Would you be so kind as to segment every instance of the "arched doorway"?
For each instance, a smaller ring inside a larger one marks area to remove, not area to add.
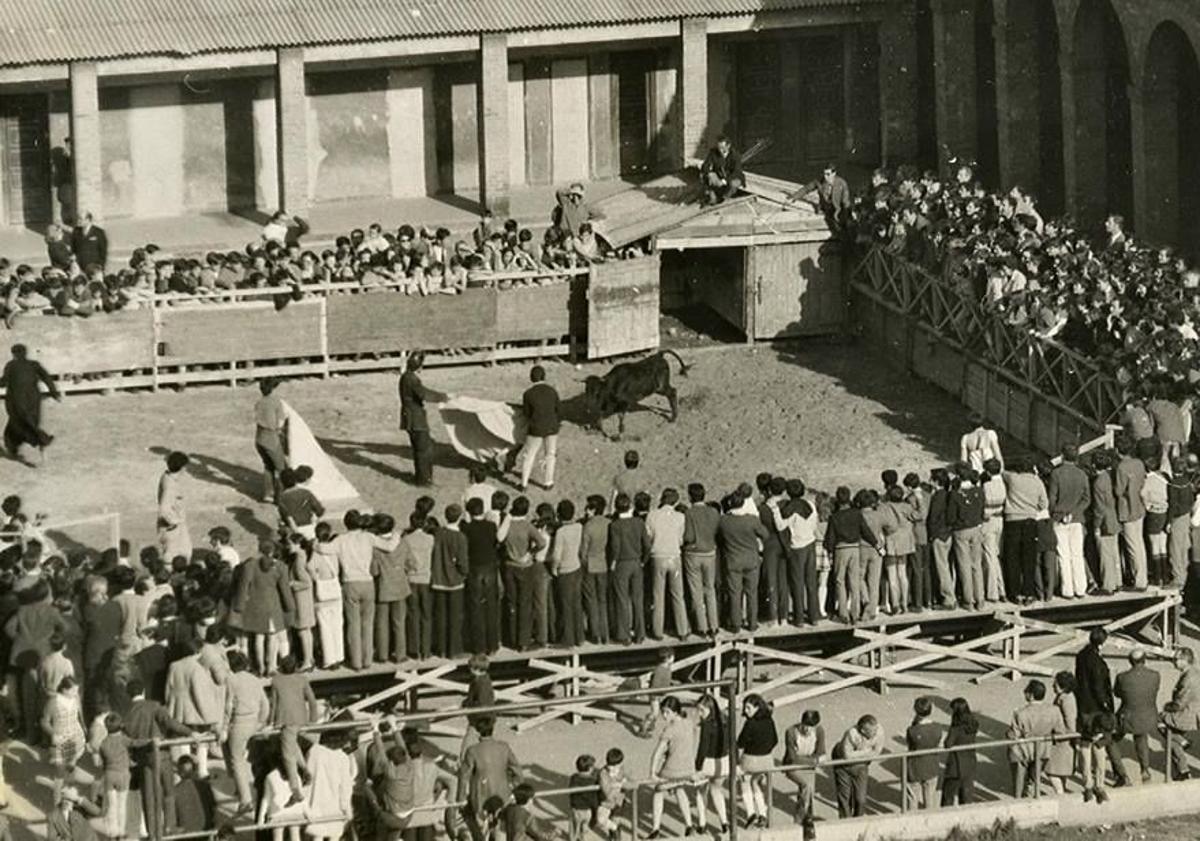
[[[1130,77],[1128,53],[1121,24],[1109,0],[1084,0],[1079,8],[1074,29],[1075,132],[1073,137],[1075,153],[1075,208],[1081,224],[1094,224],[1110,213],[1132,217],[1132,168],[1130,106],[1128,91]]]
[[[1197,220],[1200,210],[1200,162],[1193,150],[1200,124],[1200,66],[1188,37],[1178,25],[1167,21],[1154,31],[1147,48],[1143,96],[1145,183],[1146,208],[1140,233],[1152,241],[1174,245],[1195,244],[1200,225]]]

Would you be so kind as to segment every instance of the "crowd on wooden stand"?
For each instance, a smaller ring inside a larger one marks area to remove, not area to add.
[[[172,452],[159,490],[159,547],[52,556],[15,496],[2,505],[16,539],[0,552],[0,623],[12,726],[29,744],[46,744],[61,776],[79,762],[101,762],[104,809],[119,837],[131,766],[147,811],[175,830],[211,829],[217,819],[207,776],[208,747],[163,756],[157,779],[148,738],[211,733],[224,745],[242,817],[307,820],[309,836],[340,837],[347,814],[421,841],[444,819],[420,806],[466,799],[469,827],[507,825],[514,841],[550,832],[525,810],[531,793],[507,747],[495,746],[490,717],[473,724],[480,745],[463,753],[453,790],[414,733],[401,731],[360,766],[346,756],[357,741],[342,731],[325,733],[306,749],[297,730],[322,716],[308,680],[311,669],[472,656],[471,707],[491,704],[486,658],[504,645],[517,649],[709,636],[787,623],[803,628],[829,617],[848,624],[896,613],[1099,595],[1122,587],[1181,586],[1200,549],[1196,462],[1183,454],[1183,415],[1169,403],[1133,408],[1115,451],[1093,451],[1085,461],[1069,446],[1057,467],[1002,457],[995,433],[980,425],[962,437],[960,463],[922,476],[883,471],[880,488],[813,493],[800,481],[766,473],[711,502],[700,482],[649,496],[654,477],[632,450],[604,493],[586,497],[581,518],[572,500],[537,504],[493,487],[482,469],[473,471],[460,499],[437,512],[432,497],[420,497],[406,519],[349,511],[336,529],[307,485],[312,471],[300,464],[282,471],[276,500],[280,529],[242,560],[228,528],[213,528],[203,549],[191,545],[183,488],[187,455]],[[1096,760],[1083,766],[1085,796],[1103,799],[1105,749],[1123,733],[1133,734],[1137,760],[1148,773],[1147,739],[1160,724],[1154,695],[1116,684],[1117,710],[1103,660],[1087,654],[1074,674],[1055,679],[1056,703],[1046,704],[1047,686],[1031,682],[1009,733],[1016,738],[1083,733],[1065,749]],[[730,819],[716,780],[727,756],[715,699],[684,715],[677,698],[658,701],[642,734],[655,734],[653,830],[661,827],[663,797],[672,791],[690,825],[689,796],[710,797],[721,825]],[[737,749],[747,821],[765,820],[764,772],[775,766],[779,744],[767,700],[748,697]],[[829,757],[864,761],[833,767],[841,814],[862,813],[870,760],[883,749],[878,723],[867,715],[830,750]],[[931,804],[940,778],[945,802],[971,798],[973,767],[969,753],[912,762],[913,803]],[[597,795],[572,799],[574,835],[589,825],[611,834],[623,803],[619,749],[605,756]],[[906,742],[914,748],[969,744],[977,731],[965,701],[955,700],[946,741],[923,700]],[[1200,729],[1200,676],[1185,653],[1180,682],[1166,721],[1181,734]],[[783,737],[785,762],[805,762],[826,756],[816,709]],[[797,819],[810,826],[813,771],[788,773],[801,786]],[[1018,794],[1032,774],[1033,753],[1021,746],[1011,752]],[[95,807],[90,796],[64,785],[58,807],[79,814]],[[1055,780],[1075,773],[1055,747],[1037,755]],[[649,688],[670,687],[672,654],[667,645]],[[282,728],[278,740],[250,739],[267,724]],[[580,774],[594,773],[600,760],[580,758]],[[1187,770],[1181,741],[1175,748],[1179,774]]]
[[[1200,338],[1194,326],[1200,318],[1200,271],[1183,256],[1165,247],[1154,247],[1128,236],[1121,216],[1109,216],[1098,239],[1079,229],[1071,218],[1043,219],[1029,195],[1017,187],[1004,194],[988,192],[976,179],[971,165],[960,165],[948,182],[933,173],[902,166],[894,173],[876,171],[868,189],[857,197],[854,213],[858,236],[941,276],[1006,323],[1058,341],[1110,367],[1125,386],[1142,395],[1166,394],[1174,399],[1193,392],[1199,379]]]
[[[495,286],[501,289],[562,282],[561,272],[620,257],[639,256],[636,245],[614,252],[593,228],[599,214],[588,206],[581,183],[557,192],[557,201],[541,240],[513,219],[501,220],[485,209],[468,239],[457,239],[447,227],[419,227],[402,224],[392,233],[376,223],[337,238],[333,246],[319,251],[304,248],[300,239],[310,231],[306,220],[278,213],[263,227],[260,237],[242,251],[210,252],[201,259],[177,257],[151,243],[134,250],[126,266],[115,269],[110,265],[107,235],[86,213],[70,232],[52,224],[46,237],[48,263],[40,269],[0,258],[0,289],[3,295],[3,314],[10,327],[17,316],[50,314],[79,317],[151,307],[156,301],[169,305],[255,299],[229,295],[230,290],[270,289],[269,298],[280,308],[305,296],[305,287],[321,284],[351,284],[364,290],[390,289],[409,295],[458,294],[469,288]]]

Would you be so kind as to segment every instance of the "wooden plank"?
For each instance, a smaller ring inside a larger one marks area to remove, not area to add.
[[[536,57],[525,60],[525,126],[526,134],[525,145],[527,161],[526,172],[528,183],[532,185],[548,184],[552,182],[551,148],[552,114],[550,63],[547,58]]]
[[[589,172],[589,132],[581,129],[588,124],[589,115],[588,96],[588,65],[586,59],[560,59],[552,62],[551,69],[552,130],[552,176],[555,184],[587,179]]]
[[[1038,449],[1045,453],[1052,454],[1057,450],[1057,431],[1058,413],[1051,404],[1041,401],[1033,403],[1033,407],[1030,435],[1031,443]]]
[[[559,281],[546,286],[535,286],[503,290],[496,293],[496,342],[524,341],[548,339],[558,340],[570,333],[570,312],[571,286],[569,282]]]
[[[895,643],[896,647],[904,647],[931,654],[938,654],[947,659],[962,659],[979,664],[1013,668],[1014,661],[998,656],[972,650],[980,645],[978,640],[970,640],[975,644],[969,648],[950,647],[915,639],[906,639]],[[1050,676],[1054,675],[1054,669],[1026,661],[1022,661],[1020,670]],[[888,636],[860,629],[856,631],[856,636],[865,639],[882,639]],[[1016,632],[1010,628],[1009,634]]]
[[[659,346],[659,257],[654,253],[641,258],[603,263],[593,266],[588,290],[588,357],[595,359],[655,348]]]
[[[321,356],[321,303],[315,299],[289,303],[283,310],[276,310],[272,304],[243,304],[228,306],[163,307],[159,309],[161,321],[160,339],[161,344],[160,364],[169,366]]]
[[[973,362],[967,362],[965,385],[963,397],[965,403],[972,411],[984,414],[987,408],[988,372],[986,368]]]
[[[987,394],[986,417],[994,428],[1008,430],[1008,410],[1011,388],[1008,381],[992,372]]]
[[[17,318],[6,339],[10,344],[23,343],[28,347],[30,357],[40,362],[55,376],[109,372],[120,372],[152,367],[154,363],[152,312],[147,310],[96,315],[88,318],[22,315]]]
[[[1030,423],[1031,403],[1030,394],[1022,389],[1010,388],[1008,399],[1008,423],[1006,428],[1009,434],[1021,442],[1028,444],[1030,440]]]
[[[615,177],[618,173],[619,141],[614,109],[615,93],[609,52],[591,53],[588,58],[588,90],[590,166],[592,178],[603,179]]]
[[[349,354],[401,350],[489,347],[496,343],[497,295],[508,293],[485,289],[469,289],[463,294],[454,296],[442,295],[419,297],[392,292],[331,296],[328,301],[328,352],[334,356]]]

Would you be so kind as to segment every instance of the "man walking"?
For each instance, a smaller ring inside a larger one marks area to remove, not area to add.
[[[419,375],[424,363],[424,353],[417,352],[408,357],[405,373],[400,377],[398,388],[401,407],[400,424],[409,437],[414,468],[414,481],[418,486],[428,487],[433,485],[433,449],[429,423],[425,407],[426,402],[435,403],[444,402],[449,399],[448,395],[428,388],[423,384]]]
[[[14,344],[11,350],[12,358],[6,365],[0,379],[0,387],[6,388],[5,403],[8,419],[4,432],[5,447],[14,458],[20,458],[20,446],[26,444],[43,451],[55,438],[40,428],[42,395],[40,385],[45,384],[50,396],[61,402],[61,396],[51,376],[39,362],[27,359],[27,347],[22,344]],[[34,467],[31,461],[23,462]]]
[[[160,478],[157,499],[157,530],[161,556],[168,564],[176,557],[184,557],[190,560],[193,548],[189,533],[182,489],[182,472],[189,462],[188,455],[175,451],[168,454],[166,461],[166,469]]]
[[[534,365],[530,372],[531,386],[524,392],[522,403],[528,422],[528,432],[522,455],[521,478],[521,489],[526,491],[539,453],[543,456],[543,489],[553,490],[554,484],[558,435],[561,425],[559,396],[555,388],[547,382],[545,369],[540,365]]]

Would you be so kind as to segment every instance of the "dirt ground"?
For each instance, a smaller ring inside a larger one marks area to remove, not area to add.
[[[697,364],[689,377],[678,379],[682,410],[678,424],[667,423],[665,400],[652,397],[644,410],[630,416],[625,441],[611,441],[568,422],[560,439],[557,495],[580,500],[588,492],[605,491],[627,447],[639,449],[651,491],[699,478],[715,495],[764,470],[803,477],[811,486],[830,489],[840,483],[876,485],[881,468],[924,469],[955,456],[957,438],[967,428],[963,407],[931,386],[898,375],[853,345],[812,343],[779,347],[684,350],[684,357]],[[185,490],[193,540],[216,524],[230,525],[242,549],[248,536],[275,525],[273,510],[257,501],[261,492],[260,465],[252,445],[252,409],[258,390],[248,387],[199,386],[180,392],[69,396],[63,403],[46,402],[47,426],[57,437],[43,466],[34,470],[12,461],[0,461],[0,487],[23,493],[27,509],[63,520],[117,510],[122,515],[122,531],[137,546],[153,541],[156,484],[167,451],[181,448],[194,458]],[[404,516],[415,499],[407,439],[399,430],[395,375],[379,374],[290,381],[279,392],[299,411],[370,507]],[[495,399],[517,400],[527,384],[528,364],[507,364],[491,368],[444,368],[427,371],[424,382],[437,389]],[[465,485],[467,463],[447,445],[444,430],[435,427],[436,496],[441,504],[457,498]],[[564,362],[549,363],[549,379],[562,391],[572,421],[581,420],[582,376],[607,367],[596,363],[579,370]],[[96,527],[77,527],[80,542],[91,543]]]

